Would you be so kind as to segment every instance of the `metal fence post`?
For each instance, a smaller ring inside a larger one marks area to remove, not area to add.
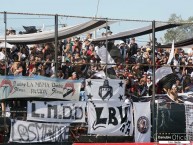
[[[55,66],[55,76],[57,79],[58,65],[58,16],[56,13],[55,18],[55,64],[54,62]]]
[[[105,71],[106,75],[106,79],[107,79],[107,75],[108,61],[108,54],[107,56],[108,52],[108,42],[107,38],[108,38],[107,34],[108,30],[107,32],[108,24],[108,17],[106,20],[106,43],[105,41],[106,45],[106,71],[105,69],[106,73]]]
[[[153,62],[153,67],[152,69],[153,73],[152,71],[153,77],[152,81],[153,85],[152,100],[152,125],[153,129],[152,136],[154,136],[155,134],[156,138],[155,136],[155,141],[157,141],[157,134],[156,134],[157,132],[155,118],[156,120],[155,109],[155,88],[156,90],[155,85],[155,21],[152,21],[152,48],[153,52],[152,56]]]

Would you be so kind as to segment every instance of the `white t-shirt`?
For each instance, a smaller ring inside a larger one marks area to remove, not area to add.
[[[5,58],[5,54],[2,52],[0,52],[0,60],[6,59]]]

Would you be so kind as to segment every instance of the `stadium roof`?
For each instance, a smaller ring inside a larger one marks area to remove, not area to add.
[[[14,35],[8,35],[6,41],[7,42],[11,44],[30,44],[41,43],[50,42],[54,41],[55,37],[55,30],[48,30],[50,31],[45,31],[37,33],[26,34]],[[106,25],[106,21],[100,20],[92,20],[90,21],[73,26],[72,26],[61,28],[58,29],[58,38],[59,40],[78,35],[92,31],[95,29],[98,29],[103,27]],[[5,41],[5,36],[0,36],[0,42]],[[109,23],[111,23],[110,21]]]
[[[150,26],[143,27],[136,29],[131,30],[122,32],[116,34],[110,35],[106,37],[106,36],[94,39],[93,41],[95,42],[108,40],[116,40],[121,39],[123,40],[129,38],[140,36],[152,33],[152,25],[148,25]],[[155,29],[156,33],[158,31],[162,31],[166,29],[173,28],[179,26],[179,24],[164,24],[158,23],[160,24],[156,24]]]

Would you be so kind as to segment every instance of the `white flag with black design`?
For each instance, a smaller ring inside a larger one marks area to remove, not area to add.
[[[99,50],[98,48],[96,52],[100,59],[101,59],[101,63],[104,64],[108,63],[106,64],[113,64],[111,65],[107,65],[107,69],[108,68],[116,66],[114,65],[115,63],[114,59],[113,59],[107,50],[108,49],[104,46],[100,47]]]
[[[188,101],[185,101],[184,104],[185,104],[185,108],[186,122],[186,138],[190,140],[193,140],[193,103]]]
[[[125,84],[123,80],[107,79],[106,80],[100,79],[87,79],[86,81],[86,85],[85,92],[89,100],[93,100],[108,101],[113,101],[124,102],[125,98],[124,93],[125,95]]]
[[[132,136],[133,134],[133,118],[132,107],[130,103],[127,103],[107,101],[101,102],[103,101],[89,101],[87,106],[88,114],[88,133],[90,134],[107,135],[126,136]]]
[[[167,66],[163,66],[159,68],[158,68],[155,73],[155,83],[157,83],[163,78],[168,75],[173,73],[172,69],[170,68],[172,67]]]
[[[151,117],[150,106],[150,102],[135,102],[133,103],[134,113],[135,130],[135,142],[150,142],[151,132]]]
[[[174,41],[173,39],[172,46],[169,57],[167,64],[171,64],[172,60],[174,56]]]

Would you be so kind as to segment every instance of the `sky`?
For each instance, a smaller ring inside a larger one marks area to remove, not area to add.
[[[155,20],[163,20],[163,21],[167,20],[172,13],[176,13],[177,15],[181,15],[185,19],[193,14],[193,8],[192,10],[193,1],[191,0],[181,1],[183,0],[125,0],[99,0],[99,6],[97,15],[100,17],[121,18],[132,19]],[[56,1],[50,0],[1,0],[0,11],[23,12],[39,13],[64,14],[69,15],[88,16],[95,16],[97,10],[97,6],[98,0],[54,0]]]
[[[193,4],[192,0],[181,1],[183,0],[123,0],[53,0],[1,0],[0,11],[15,12],[38,13],[56,14],[60,14],[78,16],[84,16],[93,17],[97,14],[97,17],[112,18],[125,19],[146,20],[150,21],[154,20],[161,21],[167,21],[171,14],[176,13],[174,14],[180,15],[183,19],[187,19],[188,17],[193,16],[193,10],[192,8]],[[54,24],[54,20],[42,20],[44,19],[34,21],[34,22],[27,20],[20,20],[14,21],[9,19],[8,27],[19,27],[19,25],[28,25],[27,21],[28,22],[36,24],[40,26],[47,21],[49,21],[50,25]],[[126,29],[131,29],[136,27],[140,24],[134,24],[130,23],[129,25],[124,24],[121,22],[115,26],[116,31],[120,26],[120,31]],[[3,16],[0,16],[0,29],[4,30],[3,21]],[[62,21],[66,21],[68,19],[62,20],[64,19],[59,19],[59,23],[63,24]],[[152,23],[144,24],[142,25],[146,26]],[[97,9],[97,5],[99,1],[98,12]],[[82,20],[75,21],[78,22]]]

